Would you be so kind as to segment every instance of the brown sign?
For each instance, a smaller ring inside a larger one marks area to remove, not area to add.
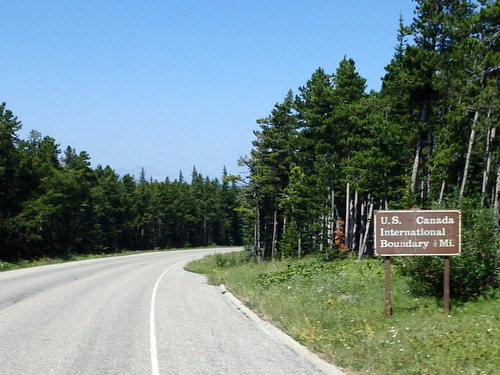
[[[374,227],[375,255],[380,256],[441,256],[460,255],[461,249],[461,210],[431,210],[387,211],[374,211],[375,222]]]

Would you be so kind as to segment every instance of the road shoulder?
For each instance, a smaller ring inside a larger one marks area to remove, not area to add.
[[[273,336],[303,358],[310,362],[310,363],[323,372],[328,375],[348,375],[335,366],[325,361],[282,331],[270,323],[263,320],[255,313],[246,306],[237,298],[222,284],[219,287],[222,294],[240,311],[251,320],[263,331],[267,334]]]

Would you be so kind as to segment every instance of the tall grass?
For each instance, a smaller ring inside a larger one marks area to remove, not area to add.
[[[353,374],[500,374],[500,301],[498,297],[473,301],[453,306],[451,316],[444,316],[442,300],[429,297],[417,297],[410,293],[405,277],[393,269],[391,289],[393,316],[385,319],[384,282],[384,266],[379,259],[357,261],[350,259],[328,263],[312,258],[295,261],[255,263],[243,261],[242,254],[228,254],[209,257],[187,267],[209,275],[212,282],[224,284],[251,308],[281,328],[304,345],[338,366]],[[235,257],[240,260],[221,261],[220,257]]]

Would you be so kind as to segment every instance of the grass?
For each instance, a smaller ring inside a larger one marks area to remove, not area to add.
[[[391,271],[392,318],[385,318],[384,286],[384,266],[380,259],[369,259],[361,261],[350,259],[326,263],[314,258],[292,261],[255,263],[247,260],[244,253],[214,255],[189,264],[186,268],[191,271],[207,274],[211,283],[222,283],[252,309],[282,329],[301,343],[350,374],[465,374],[500,374],[500,297],[452,306],[451,316],[444,316],[442,300],[425,297],[416,297],[408,291],[406,280],[397,270],[396,264]]]
[[[69,255],[65,257],[52,258],[46,257],[28,260],[22,260],[13,263],[0,260],[0,272],[5,271],[17,269],[34,267],[52,264],[56,264],[61,263],[82,260],[110,256],[112,255],[106,254],[88,254],[84,255]],[[124,254],[118,254],[121,255],[126,255]]]
[[[125,251],[114,253],[90,254],[70,254],[66,256],[62,257],[57,257],[53,258],[47,257],[25,260],[21,260],[13,263],[0,260],[0,272],[5,271],[17,269],[41,266],[46,265],[62,263],[75,261],[92,259],[110,257],[130,255],[142,253],[146,251],[133,251],[125,250]],[[154,250],[148,250],[148,252],[161,251],[169,251],[180,250],[178,249],[156,249]]]
[[[46,265],[62,263],[75,261],[109,257],[122,256],[137,254],[148,252],[159,252],[196,249],[198,248],[174,248],[162,249],[156,248],[153,250],[125,250],[120,252],[112,253],[81,254],[71,254],[61,257],[57,257],[53,258],[47,257],[25,260],[21,260],[17,262],[8,262],[0,260],[0,272],[24,268],[34,267]],[[215,248],[218,246],[214,245],[209,247]],[[200,247],[204,249],[208,247]]]

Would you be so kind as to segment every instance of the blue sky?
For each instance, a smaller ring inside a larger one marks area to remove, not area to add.
[[[204,176],[220,179],[224,165],[230,174],[243,172],[237,166],[238,158],[249,154],[257,127],[256,120],[269,115],[275,103],[282,101],[289,89],[297,93],[319,66],[329,73],[334,73],[344,56],[355,60],[357,70],[367,81],[368,89],[379,90],[384,68],[393,57],[400,13],[408,25],[411,21],[415,4],[410,0],[267,0],[93,0],[85,1],[63,0],[1,0],[0,102],[5,102],[23,124],[20,137],[26,139],[32,129],[55,138],[63,151],[67,146],[90,153],[92,167],[109,165],[121,175],[128,173],[137,175],[143,166],[148,176],[161,181],[166,177],[177,179],[180,169],[188,180],[194,166]]]

